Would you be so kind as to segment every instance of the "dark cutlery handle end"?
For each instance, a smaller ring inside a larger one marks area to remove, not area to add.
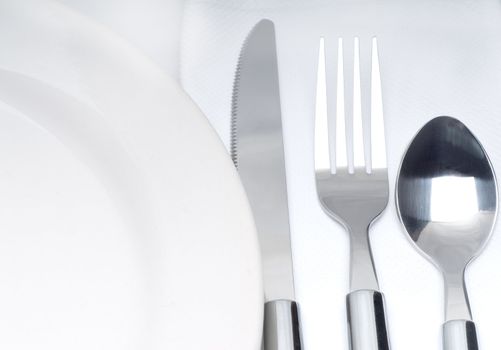
[[[276,300],[265,303],[263,340],[264,342],[264,350],[301,350],[302,348],[299,313],[298,306],[296,302],[289,300]]]
[[[479,350],[477,338],[476,329],[474,322],[467,320],[453,320],[446,322],[443,326],[443,346],[444,350]]]
[[[385,301],[382,293],[372,290],[358,290],[347,295],[347,312],[351,350],[390,350],[390,345],[386,323]]]

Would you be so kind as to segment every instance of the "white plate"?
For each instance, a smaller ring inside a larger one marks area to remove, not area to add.
[[[0,349],[202,349],[258,349],[262,311],[261,279],[256,237],[248,206],[236,174],[223,146],[202,115],[188,97],[152,63],[117,37],[54,2],[36,0],[0,1],[0,208]]]

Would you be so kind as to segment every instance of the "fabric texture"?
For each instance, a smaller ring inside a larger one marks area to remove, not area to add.
[[[410,350],[441,349],[441,327],[444,317],[444,295],[442,278],[438,270],[415,250],[404,233],[396,214],[393,189],[401,157],[412,137],[428,120],[441,115],[453,116],[464,122],[480,140],[491,158],[497,173],[501,175],[501,20],[501,3],[497,1],[446,0],[436,1],[386,0],[382,1],[338,0],[291,1],[277,0],[186,0],[181,53],[181,79],[184,87],[205,113],[227,146],[229,145],[232,85],[241,44],[252,27],[262,18],[269,18],[276,23],[279,60],[283,117],[297,297],[300,304],[305,350],[348,349],[345,302],[348,286],[349,240],[344,229],[325,215],[317,199],[315,184],[313,157],[315,96],[319,38],[325,36],[328,61],[334,54],[338,38],[351,39],[359,36],[362,43],[374,36],[378,37],[380,55],[391,193],[388,208],[371,229],[371,239],[381,290],[385,293],[388,312],[388,326],[393,348]],[[474,319],[477,325],[480,347],[485,350],[495,350],[499,347],[497,316],[501,314],[501,300],[498,296],[501,285],[501,234],[499,227],[481,257],[473,262],[467,271],[466,278]]]

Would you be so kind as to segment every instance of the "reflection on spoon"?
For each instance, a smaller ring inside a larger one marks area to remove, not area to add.
[[[478,256],[490,237],[496,219],[498,200],[496,179],[490,162],[483,148],[466,126],[456,119],[448,117],[440,117],[432,120],[421,129],[412,142],[403,158],[397,182],[397,207],[400,218],[408,234],[420,251],[440,268],[444,275],[446,287],[446,303],[444,333],[444,349],[449,350],[474,350],[478,348],[474,325],[464,282],[464,272],[469,263]]]

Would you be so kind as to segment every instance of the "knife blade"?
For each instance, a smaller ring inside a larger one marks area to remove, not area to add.
[[[262,257],[264,284],[266,302],[265,309],[264,344],[266,350],[301,350],[298,310],[295,298],[286,175],[277,53],[274,23],[268,20],[262,20],[251,31],[242,48],[235,77],[232,104],[231,135],[231,156],[237,168],[251,206],[258,233]]]

